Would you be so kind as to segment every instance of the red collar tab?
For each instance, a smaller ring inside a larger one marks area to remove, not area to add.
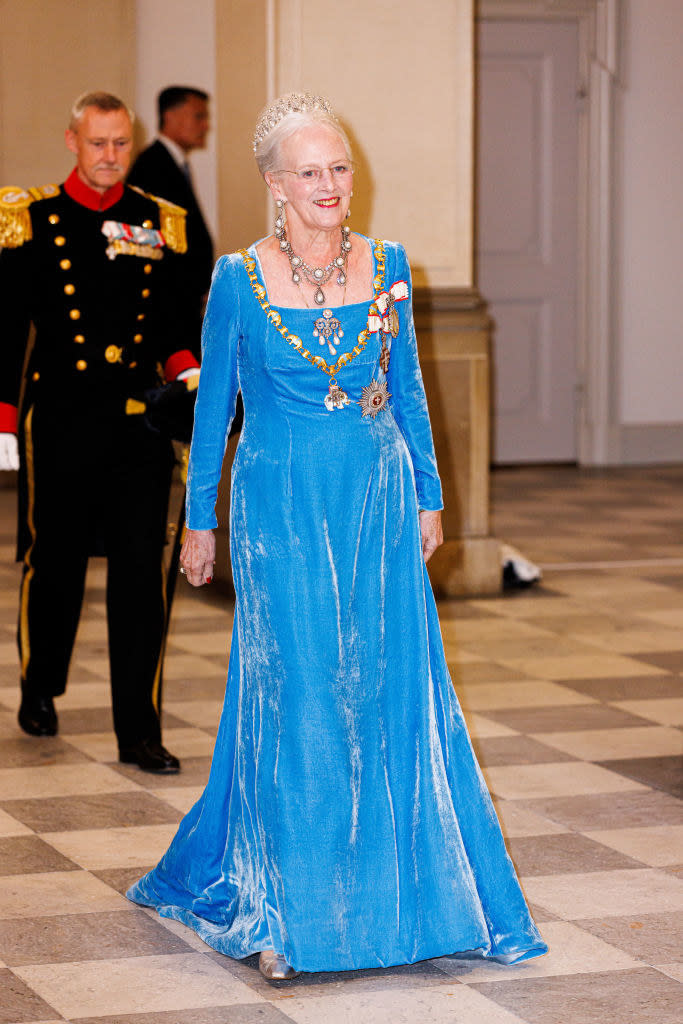
[[[73,200],[91,210],[96,211],[105,211],[121,199],[124,191],[124,186],[122,182],[116,184],[103,193],[100,193],[89,186],[79,177],[77,168],[74,168],[64,184],[64,190]]]

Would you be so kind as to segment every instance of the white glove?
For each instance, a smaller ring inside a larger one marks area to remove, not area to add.
[[[19,470],[19,459],[17,439],[13,433],[0,433],[0,471]]]

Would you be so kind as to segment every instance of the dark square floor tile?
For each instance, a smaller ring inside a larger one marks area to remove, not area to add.
[[[479,763],[484,767],[546,763],[555,763],[576,760],[569,755],[554,749],[527,736],[517,736],[493,737],[472,740]]]
[[[112,763],[109,767],[146,789],[152,790],[184,786],[194,786],[205,785],[208,779],[211,763],[211,757],[201,757],[181,758],[181,771],[174,775],[160,775],[142,771],[134,765],[122,764],[118,762]]]
[[[654,676],[572,680],[571,687],[575,691],[604,702],[615,702],[629,700],[663,698],[680,696],[682,687],[680,678],[670,675]]]
[[[126,792],[80,796],[8,801],[0,803],[1,808],[36,832],[64,831],[142,825],[170,824],[180,821],[181,814],[148,792]]]
[[[0,1024],[21,1024],[45,1020],[62,1020],[62,1016],[34,992],[18,977],[9,970],[0,969]]]
[[[518,805],[564,826],[579,831],[604,830],[662,825],[683,825],[683,802],[668,794],[652,790],[631,792],[589,794],[567,797],[548,797],[514,802]]]
[[[662,756],[597,762],[612,771],[679,798],[683,798],[683,757],[673,756]]]
[[[509,838],[507,842],[508,849],[518,872],[522,877],[602,871],[634,869],[643,868],[642,863],[581,835],[569,834]]]
[[[52,737],[30,737],[20,732],[18,724],[16,730],[17,736],[4,739],[0,745],[0,769],[32,767],[60,764],[84,762],[90,760],[87,756],[70,745],[58,736]]]
[[[564,976],[548,978],[478,984],[470,986],[489,999],[519,1016],[530,1024],[629,1024],[674,1024],[681,1019],[681,989],[677,982],[655,970],[645,968],[637,970]]]
[[[530,733],[581,731],[592,729],[603,729],[651,726],[651,722],[617,708],[608,707],[600,704],[577,705],[564,706],[550,706],[531,708],[489,710],[485,712],[486,716],[519,732]],[[566,686],[573,689],[573,682]]]
[[[166,699],[176,701],[199,700],[208,699],[223,700],[225,694],[227,673],[227,666],[224,674],[218,673],[214,676],[208,677],[172,679],[164,679],[164,695]]]
[[[28,918],[17,920],[0,920],[0,957],[9,966],[57,963],[193,952],[193,947],[131,904],[129,909],[113,912]]]
[[[51,846],[36,836],[18,836],[7,838],[0,838],[0,876],[6,876],[59,871],[80,870],[79,866],[64,856]]]
[[[577,920],[572,923],[606,942],[649,964],[665,964],[683,961],[683,944],[680,939],[683,934],[683,913],[672,912],[665,914],[651,914],[628,917],[613,917],[601,919]]]
[[[147,865],[124,868],[109,869],[90,872],[96,877],[123,896],[131,886],[152,869],[156,865]]]
[[[99,1016],[95,1018],[74,1018],[71,1024],[293,1024],[292,1019],[276,1007],[264,1002],[254,1004],[229,1006],[125,1015],[107,1016]]]
[[[629,657],[672,673],[677,674],[683,673],[683,630],[681,636],[682,647],[680,650],[637,653],[630,653]]]
[[[76,708],[60,711],[57,703],[60,733],[66,736],[88,733],[107,732],[112,731],[113,727],[112,712],[110,707],[84,708]],[[166,728],[184,727],[186,723],[172,715],[164,713],[163,723]]]

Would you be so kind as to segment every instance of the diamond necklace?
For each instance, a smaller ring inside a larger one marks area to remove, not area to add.
[[[280,212],[275,222],[275,234],[279,241],[279,247],[289,260],[292,271],[292,280],[295,284],[300,285],[302,275],[312,285],[317,286],[313,298],[315,303],[319,306],[325,305],[325,296],[321,286],[329,281],[333,273],[337,271],[337,284],[344,287],[347,281],[346,266],[349,253],[352,247],[349,237],[350,228],[344,224],[341,228],[341,239],[339,255],[332,260],[326,267],[311,267],[299,256],[293,250],[291,244],[287,238],[285,225],[283,216]]]

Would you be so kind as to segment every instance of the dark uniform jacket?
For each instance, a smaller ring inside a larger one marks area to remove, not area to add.
[[[193,333],[184,267],[186,245],[183,210],[120,183],[102,195],[86,186],[74,171],[62,186],[51,185],[32,189],[0,188],[0,304],[4,320],[0,351],[0,431],[15,431],[24,362],[31,323],[35,328],[35,338],[25,372],[24,409],[37,404],[48,410],[57,432],[65,421],[80,423],[79,430],[87,433],[89,426],[111,420],[113,432],[123,417],[145,410],[140,400],[146,391],[198,364],[191,352]],[[141,242],[133,240],[131,227],[160,231]],[[116,233],[132,237],[115,240]]]
[[[139,154],[130,171],[128,178],[129,184],[137,185],[152,194],[163,197],[181,206],[187,211],[188,269],[194,294],[199,301],[209,291],[214,260],[213,243],[195,194],[189,181],[165,145],[157,140]]]
[[[184,211],[124,185],[115,186],[102,196],[83,183],[74,171],[62,187],[51,185],[27,191],[8,187],[0,190],[0,303],[3,310],[2,371],[0,378],[0,430],[15,430],[23,362],[31,323],[35,326],[35,339],[26,374],[27,398],[47,400],[56,407],[79,408],[97,416],[123,412],[128,398],[160,383],[160,369],[168,381],[197,362],[192,356],[185,262]],[[102,231],[105,222],[161,230],[162,242],[157,248],[123,239],[119,245]]]

